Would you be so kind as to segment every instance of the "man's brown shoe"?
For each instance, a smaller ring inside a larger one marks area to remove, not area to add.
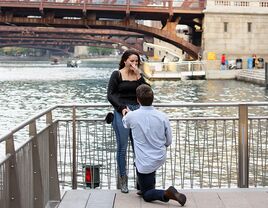
[[[164,196],[168,199],[172,199],[178,201],[181,205],[181,207],[182,205],[183,207],[186,202],[186,196],[184,194],[180,193],[172,186],[170,186],[166,191],[165,189]]]

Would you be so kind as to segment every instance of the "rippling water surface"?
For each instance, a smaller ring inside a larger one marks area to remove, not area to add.
[[[84,61],[79,68],[67,68],[65,64],[56,65],[52,65],[48,62],[0,62],[0,135],[4,134],[26,119],[43,110],[52,105],[66,103],[86,103],[107,102],[106,97],[106,88],[110,74],[114,70],[118,68],[118,60],[110,61]],[[252,84],[231,80],[195,80],[191,81],[156,81],[151,83],[155,93],[155,102],[159,103],[172,102],[212,102],[255,101],[267,101],[267,92],[264,87]]]
[[[47,108],[56,104],[73,103],[107,103],[106,94],[106,90],[109,78],[113,70],[117,69],[119,60],[107,61],[102,60],[83,61],[79,68],[67,68],[65,64],[56,65],[52,65],[48,62],[0,62],[0,137],[25,120],[39,112]],[[213,102],[267,101],[267,89],[258,85],[232,80],[187,80],[185,81],[156,81],[151,83],[155,94],[155,103],[186,102],[192,102],[196,103]],[[215,115],[230,114],[237,110],[228,108],[212,110],[207,108],[201,109],[193,109],[192,107],[191,112],[198,116],[207,115]],[[171,116],[184,115],[188,115],[187,109],[176,109],[176,113],[173,108],[169,115]],[[4,143],[0,144],[0,159],[4,157]],[[258,112],[262,114],[267,114],[268,110]]]

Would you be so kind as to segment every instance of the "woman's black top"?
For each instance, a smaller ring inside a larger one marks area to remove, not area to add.
[[[123,80],[122,79],[121,73],[117,70],[112,73],[109,81],[107,93],[107,97],[108,101],[112,104],[115,109],[116,110],[121,113],[124,108],[126,108],[127,103],[128,104],[137,104],[136,89],[139,85],[143,84],[147,84],[141,73],[141,78],[137,80],[133,81]]]

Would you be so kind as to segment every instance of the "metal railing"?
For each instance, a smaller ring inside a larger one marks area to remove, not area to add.
[[[86,10],[90,10],[97,7],[106,7],[125,10],[128,14],[131,11],[137,11],[137,9],[144,9],[144,8],[152,10],[163,10],[168,12],[171,14],[177,10],[186,10],[184,9],[193,10],[200,10],[204,9],[206,2],[205,0],[1,0],[1,4],[4,6],[16,6],[11,4],[21,3],[19,4],[27,7],[40,8],[41,11],[45,8],[69,8],[80,9],[85,12]]]
[[[117,189],[116,145],[115,138],[111,125],[104,122],[104,118],[112,106],[105,104],[73,104],[71,105],[58,105],[48,109],[18,126],[11,132],[0,138],[0,143],[5,142],[6,156],[0,164],[0,203],[2,208],[11,207],[31,208],[44,207],[52,201],[60,201],[60,189],[93,187],[95,182],[102,189]],[[163,188],[173,185],[179,188],[252,187],[268,187],[268,116],[267,118],[268,103],[184,103],[182,104],[155,104],[155,106],[169,115],[173,133],[173,143],[168,149],[167,161],[163,167],[157,171],[157,187]],[[129,146],[127,159],[129,180],[129,185],[131,189],[135,188],[135,171],[133,165],[133,152]],[[95,173],[91,184],[87,184],[85,180],[85,170],[86,166],[99,167],[99,181],[95,181]],[[22,145],[15,145],[15,140]]]
[[[240,13],[241,13],[242,9],[244,13],[255,13],[255,11],[258,11],[259,15],[261,13],[267,13],[267,10],[268,4],[267,0],[206,0],[206,8],[205,8],[207,12],[209,11],[225,12],[228,7],[228,12]]]

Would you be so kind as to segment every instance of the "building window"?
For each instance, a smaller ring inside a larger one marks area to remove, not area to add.
[[[224,32],[227,32],[228,27],[228,23],[226,22],[224,22]]]
[[[248,32],[251,32],[252,30],[252,23],[250,22],[248,22]]]

